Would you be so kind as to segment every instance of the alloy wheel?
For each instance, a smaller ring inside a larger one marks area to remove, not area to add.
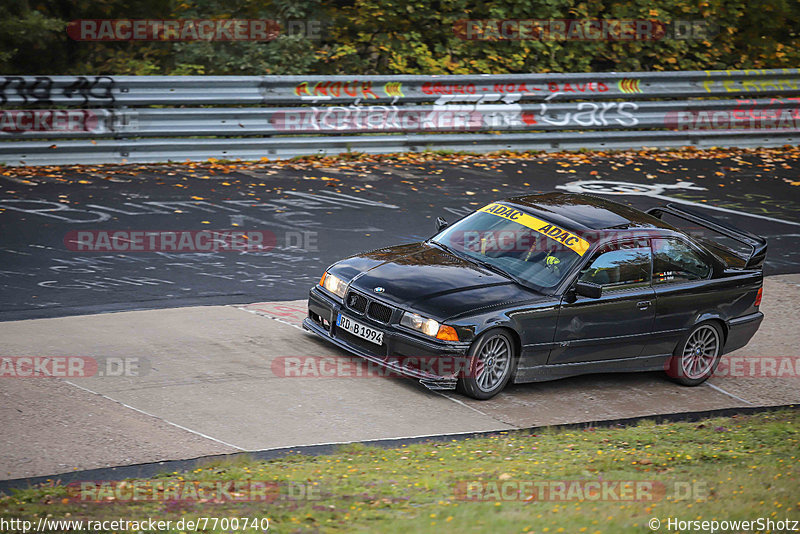
[[[504,336],[497,335],[486,340],[476,358],[475,373],[475,378],[478,388],[485,392],[491,391],[499,385],[503,381],[510,368],[512,349],[507,338]]]
[[[698,379],[704,377],[712,368],[719,354],[720,341],[718,331],[710,325],[703,325],[696,329],[690,336],[685,343],[681,359],[681,369],[683,376],[692,379]]]

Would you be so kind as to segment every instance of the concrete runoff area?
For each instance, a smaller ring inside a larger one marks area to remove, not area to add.
[[[334,356],[358,360],[298,328],[306,310],[304,300],[233,306],[209,306],[16,321],[0,323],[3,356],[84,356],[137,362],[139,376],[94,376],[90,378],[5,378],[0,381],[0,419],[4,426],[4,438],[0,447],[0,478],[7,479],[56,474],[73,470],[189,458],[213,454],[312,444],[523,428],[532,426],[747,406],[768,406],[800,402],[800,379],[797,375],[777,377],[720,376],[697,388],[687,388],[669,381],[662,373],[598,374],[547,382],[511,386],[490,401],[476,401],[454,392],[434,393],[410,379],[350,377],[285,378],[274,372],[273,363],[279,358],[297,356]],[[796,304],[800,298],[800,274],[788,274],[766,278],[762,308],[767,318],[750,344],[724,359],[797,357]]]

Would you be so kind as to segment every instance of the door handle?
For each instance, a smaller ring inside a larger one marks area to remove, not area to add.
[[[651,305],[651,301],[641,301],[637,303],[637,307],[641,310],[646,310]]]

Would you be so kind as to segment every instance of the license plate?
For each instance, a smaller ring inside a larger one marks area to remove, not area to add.
[[[356,336],[381,346],[383,342],[383,332],[363,324],[347,317],[340,313],[338,314],[336,326]]]

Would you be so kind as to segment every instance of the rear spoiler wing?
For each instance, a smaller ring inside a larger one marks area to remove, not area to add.
[[[753,269],[762,268],[767,253],[767,242],[765,238],[746,231],[741,230],[733,226],[703,214],[695,210],[671,204],[665,206],[653,208],[647,211],[648,214],[660,219],[663,214],[669,214],[709,229],[726,236],[751,248],[751,253],[746,256],[735,251],[730,251],[745,262],[744,269]]]

